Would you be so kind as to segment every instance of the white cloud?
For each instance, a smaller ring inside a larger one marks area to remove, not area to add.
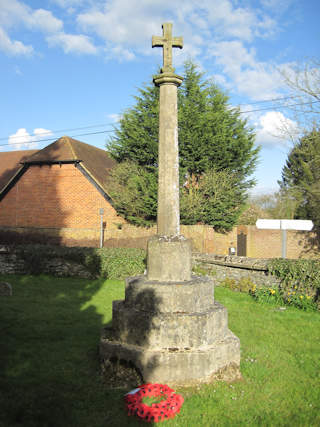
[[[280,90],[283,86],[283,80],[278,70],[278,67],[263,62],[259,62],[256,58],[256,53],[254,49],[247,49],[242,42],[238,41],[224,41],[211,43],[209,50],[210,54],[216,58],[216,62],[221,66],[223,71],[233,82],[235,90],[242,95],[246,95],[255,100],[261,100],[273,98],[280,96]]]
[[[55,32],[61,30],[63,26],[63,22],[60,20],[54,17],[51,11],[40,9],[33,10],[22,2],[15,0],[1,0],[0,15],[0,25],[5,28],[13,28],[20,24],[24,24],[27,28],[38,29],[45,32]]]
[[[226,0],[221,0],[217,1],[207,1],[205,2],[208,12],[208,20],[215,28],[215,32],[222,34],[226,37],[234,37],[249,41],[253,39],[253,29],[257,22],[257,17],[252,11],[242,8],[233,8],[231,2]]]
[[[98,50],[92,43],[89,37],[85,35],[80,35],[66,34],[62,32],[60,33],[54,34],[47,37],[46,39],[50,47],[57,46],[61,47],[65,53],[73,52],[79,54],[97,54]]]
[[[30,149],[37,148],[38,142],[42,139],[48,138],[53,135],[52,131],[42,128],[35,128],[31,136],[25,128],[19,128],[17,132],[9,137],[8,143],[12,146],[13,150]]]
[[[49,46],[61,46],[65,53],[74,52],[80,54],[97,54],[97,49],[87,35],[77,34],[66,34],[63,30],[63,21],[55,17],[50,10],[41,9],[33,9],[22,2],[15,0],[1,0],[0,17],[0,49],[8,53],[15,54],[30,54],[33,50],[33,46],[26,46],[20,41],[11,41],[7,33],[1,27],[15,30],[21,24],[28,29],[41,31],[45,34]],[[72,4],[80,4],[80,1],[71,1],[67,2],[60,2],[61,6]]]
[[[76,13],[78,8],[80,8],[84,4],[87,2],[84,0],[50,0],[59,6],[60,7],[66,10],[67,13],[71,15]]]
[[[227,80],[225,76],[221,74],[213,74],[211,77],[211,78],[213,82],[214,83],[225,88],[231,89],[231,85],[230,84]]]
[[[261,12],[257,13],[257,9],[236,7],[228,0],[204,0],[200,5],[192,0],[186,0],[182,2],[178,0],[136,0],[111,0],[105,1],[78,15],[77,21],[83,30],[93,32],[103,39],[107,44],[111,43],[117,46],[141,49],[150,45],[151,35],[158,34],[162,22],[171,21],[175,22],[175,32],[181,32],[190,45],[195,46],[195,55],[199,54],[198,47],[203,44],[203,38],[214,35],[219,39],[221,35],[228,38],[237,38],[241,40],[251,40],[265,29],[268,33],[275,24],[269,16],[260,16]]]
[[[106,41],[118,45],[122,44],[126,46],[138,46],[142,43],[145,43],[146,39],[150,41],[151,35],[159,30],[159,22],[161,22],[161,16],[156,18],[155,11],[159,1],[151,2],[144,0],[132,0],[128,2],[125,0],[113,0],[105,4],[104,10],[92,9],[91,11],[78,15],[77,21],[83,29],[94,32]]]
[[[227,0],[204,0],[201,6],[207,13],[209,26],[214,28],[216,37],[222,36],[225,38],[236,38],[245,41],[252,41],[256,36],[263,37],[267,37],[272,34],[276,27],[276,23],[270,16],[261,13],[261,10],[248,7],[237,7],[238,2],[234,2]]]
[[[106,49],[107,55],[107,56],[111,57],[115,57],[117,58],[119,62],[126,61],[130,61],[134,59],[135,58],[135,54],[130,50],[118,45],[119,46],[115,46],[109,49],[108,48]]]
[[[279,77],[274,68],[257,60],[255,51],[244,46],[243,42],[251,42],[257,37],[267,37],[275,31],[276,24],[268,10],[273,12],[274,0],[263,0],[267,7],[252,7],[236,0],[204,0],[200,3],[193,0],[117,0],[86,1],[82,0],[50,0],[65,10],[61,13],[77,11],[76,23],[83,34],[71,34],[65,30],[63,21],[54,16],[52,12],[43,8],[33,9],[20,0],[1,0],[0,23],[8,29],[15,29],[19,24],[31,29],[43,32],[50,47],[59,46],[67,53],[89,54],[106,53],[107,58],[114,58],[120,61],[131,61],[141,54],[157,56],[161,62],[161,49],[151,49],[151,35],[160,35],[162,22],[174,22],[174,35],[184,36],[184,47],[182,51],[175,49],[174,65],[178,67],[189,57],[198,62],[214,56],[223,71],[215,70],[215,74],[225,74],[225,79],[233,82],[239,93],[258,99],[278,95]],[[16,51],[16,54],[30,51],[31,46],[25,46],[22,41],[12,42],[7,34],[6,50]],[[87,35],[101,38],[104,48],[97,48],[97,41]],[[292,0],[280,0],[284,3]]]
[[[59,6],[63,8],[68,8],[82,5],[84,2],[84,0],[51,0]]]
[[[295,0],[261,0],[261,4],[267,9],[271,10],[273,12],[280,14],[286,11],[291,5]]]
[[[8,35],[4,30],[0,28],[0,49],[10,55],[31,55],[33,52],[33,47],[30,45],[26,45],[24,44],[20,41],[15,40],[11,40]]]
[[[38,9],[33,12],[29,14],[25,20],[26,24],[32,28],[38,29],[46,33],[53,33],[59,31],[63,28],[63,23],[60,19],[55,18],[51,12],[43,9]]]
[[[29,8],[23,3],[16,0],[1,0],[0,15],[0,25],[6,28],[9,28],[24,20],[28,18]]]
[[[286,117],[280,112],[275,111],[271,111],[264,114],[259,118],[256,124],[257,130],[256,143],[265,147],[272,147],[277,146],[288,147],[289,141],[292,137],[296,136],[298,132],[298,128],[297,123],[290,119]]]

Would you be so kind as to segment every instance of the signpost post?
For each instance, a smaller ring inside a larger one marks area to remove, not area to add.
[[[103,219],[104,209],[102,208],[99,209],[100,219],[100,248],[104,247],[103,246],[104,234],[103,223]]]
[[[256,227],[259,229],[273,229],[277,230],[278,229],[282,231],[281,236],[282,234],[282,258],[286,258],[287,244],[287,235],[286,230],[307,231],[311,231],[313,227],[313,222],[310,220],[299,220],[277,219],[258,219],[256,222]]]

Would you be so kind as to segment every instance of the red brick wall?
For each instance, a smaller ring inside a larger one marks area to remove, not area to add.
[[[0,226],[20,227],[71,228],[92,228],[99,229],[100,225],[99,209],[104,208],[104,220],[110,226],[126,222],[117,215],[115,210],[73,164],[58,165],[31,166],[3,199],[0,203]]]
[[[270,258],[281,257],[282,253],[282,234],[281,230],[268,230],[258,229],[254,226],[242,226],[238,228],[238,233],[241,229],[247,236],[247,256],[255,258]],[[316,236],[313,232],[287,230],[287,258],[295,259],[296,258],[318,258],[320,257]]]

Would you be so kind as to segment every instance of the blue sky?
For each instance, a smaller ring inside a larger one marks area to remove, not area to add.
[[[0,64],[1,70],[0,143],[2,151],[41,148],[53,141],[40,140],[59,137],[66,134],[103,149],[113,125],[124,110],[134,104],[134,96],[143,83],[150,83],[162,60],[161,48],[151,49],[151,36],[162,34],[161,26],[162,22],[173,22],[173,36],[183,36],[184,50],[175,49],[173,62],[177,73],[182,72],[183,61],[190,58],[230,96],[230,105],[240,105],[243,116],[248,117],[257,134],[256,143],[262,146],[259,163],[255,175],[258,182],[254,192],[270,192],[276,189],[291,143],[288,139],[275,137],[283,123],[291,129],[297,125],[287,109],[274,108],[286,102],[263,102],[287,96],[288,90],[279,71],[284,70],[289,73],[297,66],[312,57],[319,58],[319,28],[320,0],[91,0],[0,0]]]

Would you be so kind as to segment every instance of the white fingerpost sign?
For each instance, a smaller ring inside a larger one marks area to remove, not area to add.
[[[277,219],[258,219],[256,222],[256,227],[259,229],[273,229],[278,230],[276,229],[282,230],[282,257],[286,259],[286,250],[287,236],[286,231],[288,230],[311,231],[313,227],[313,222],[310,220],[299,220]]]

